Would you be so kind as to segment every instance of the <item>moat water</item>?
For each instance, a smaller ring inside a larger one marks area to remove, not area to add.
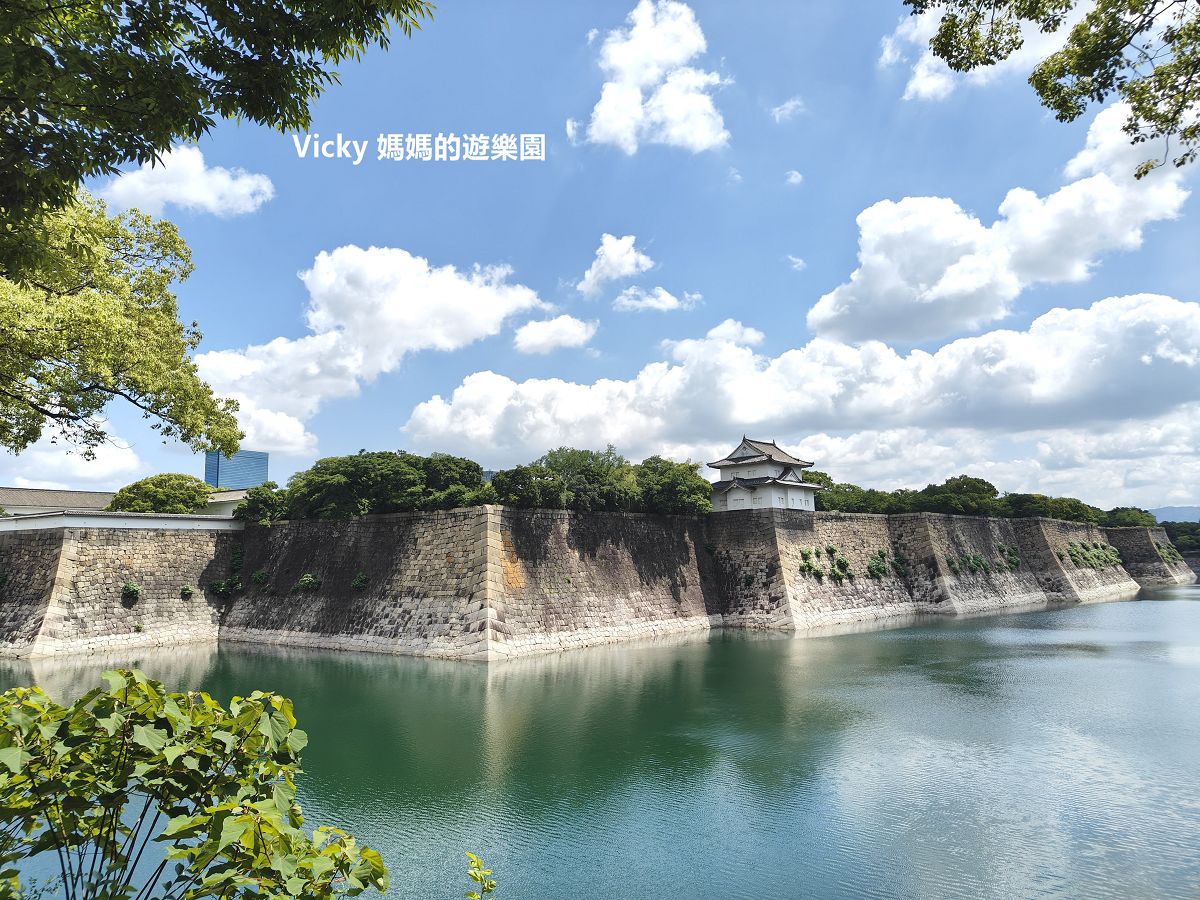
[[[493,666],[347,654],[220,648],[144,654],[137,660],[148,673],[178,687],[204,688],[222,699],[260,687],[291,695],[310,738],[301,795],[309,824],[339,824],[382,851],[394,875],[390,897],[452,898],[467,890],[462,850],[475,850],[496,870],[499,898],[828,897],[1197,897],[1200,882],[1200,587],[1156,591],[1142,600],[917,625],[900,629],[804,638],[723,633],[671,643],[593,649]],[[0,688],[34,678],[60,698],[91,685],[101,665],[94,661],[3,664]]]

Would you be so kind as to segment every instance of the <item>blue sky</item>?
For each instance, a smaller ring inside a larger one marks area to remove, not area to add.
[[[140,205],[176,221],[193,251],[197,272],[177,290],[183,318],[201,323],[203,375],[243,403],[247,447],[272,451],[272,477],[280,481],[318,457],[377,447],[457,451],[493,468],[529,460],[553,445],[616,446],[635,459],[656,451],[699,460],[717,458],[743,434],[776,439],[840,479],[884,487],[917,486],[965,471],[987,476],[1003,489],[1073,494],[1101,506],[1200,502],[1199,267],[1191,169],[1160,171],[1136,185],[1128,174],[1148,153],[1125,143],[1119,107],[1066,126],[1047,115],[1024,80],[1030,60],[1054,41],[1038,35],[1015,63],[979,78],[950,75],[922,50],[929,23],[907,17],[901,3],[628,3],[446,3],[423,32],[340,67],[341,81],[315,104],[312,132],[370,142],[364,161],[298,158],[290,136],[228,121],[157,168],[89,185],[115,205]],[[91,464],[46,443],[0,462],[3,483],[113,487],[158,470],[202,472],[202,461],[161,442],[129,409],[110,408],[116,441]],[[387,133],[545,133],[546,161],[398,162],[376,159],[376,135]]]

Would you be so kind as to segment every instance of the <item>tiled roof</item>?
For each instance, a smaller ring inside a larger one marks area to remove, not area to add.
[[[709,467],[715,468],[733,465],[739,465],[764,461],[768,459],[776,462],[804,467],[811,467],[814,463],[801,460],[781,449],[773,442],[758,441],[744,437],[736,449],[725,458],[708,464]],[[745,444],[760,452],[751,455],[733,456],[742,445]]]
[[[116,492],[10,487],[0,487],[0,507],[10,511],[13,508],[23,506],[39,506],[78,509],[104,509],[112,500]]]
[[[713,493],[724,493],[736,486],[752,490],[770,484],[776,484],[795,487],[801,486],[815,490],[823,490],[821,486],[805,482],[801,484],[790,481],[784,481],[771,477],[758,477],[754,478],[737,478],[722,480],[712,483]]]

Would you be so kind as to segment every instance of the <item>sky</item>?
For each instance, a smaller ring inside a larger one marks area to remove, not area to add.
[[[370,449],[456,452],[493,469],[530,461],[554,446],[616,447],[635,461],[653,453],[701,462],[721,458],[744,435],[777,442],[840,480],[879,488],[920,487],[966,471],[1003,489],[1075,496],[1102,507],[1200,503],[1200,242],[1194,186],[1200,167],[1164,167],[1136,182],[1131,171],[1160,148],[1128,145],[1117,103],[1065,125],[1044,110],[1024,78],[1059,37],[1035,34],[1010,62],[975,75],[951,74],[925,47],[933,22],[911,17],[900,2],[537,2],[462,0],[444,5],[422,31],[338,67],[341,79],[314,104],[311,133],[343,142],[344,156],[314,157],[312,140],[230,120],[151,166],[88,184],[115,209],[134,206],[175,221],[192,249],[196,272],[177,289],[182,319],[200,323],[199,370],[220,395],[238,398],[246,448],[271,452],[271,477],[280,483],[318,458]],[[0,456],[0,484],[111,489],[160,470],[203,474],[203,460],[178,444],[165,445],[133,409],[110,406],[111,442],[90,462],[47,437],[20,456]],[[489,159],[379,159],[379,135],[456,135],[486,135]],[[489,158],[522,135],[544,135],[544,158]]]

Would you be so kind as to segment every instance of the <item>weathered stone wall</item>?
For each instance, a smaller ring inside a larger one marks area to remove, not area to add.
[[[704,521],[698,518],[627,513],[593,513],[495,508],[493,532],[499,536],[499,589],[491,599],[494,652],[501,656],[582,646],[703,629],[720,622],[722,612],[711,554],[705,550]]]
[[[1200,576],[1200,553],[1194,552],[1186,552],[1182,554],[1185,562],[1191,569],[1195,575]]]
[[[394,514],[344,522],[308,521],[231,531],[192,522],[185,531],[146,527],[66,527],[38,531],[0,530],[0,654],[29,656],[223,640],[486,660],[723,626],[796,630],[931,613],[959,614],[1025,605],[1114,599],[1135,594],[1139,584],[1161,584],[1193,577],[1157,547],[1167,539],[1160,529],[1108,529],[1044,519],[996,520],[926,514],[882,516],[763,509],[694,517],[517,510],[493,506],[432,513]],[[1119,549],[1126,564],[1094,566],[1071,561],[1070,546],[1110,543]],[[121,588],[129,580],[142,588],[137,602],[123,601]],[[839,579],[830,572],[839,558],[848,571]],[[198,589],[189,600],[180,595],[184,585]]]
[[[1131,527],[1103,529],[1108,541],[1120,551],[1124,569],[1141,584],[1148,586],[1193,583],[1197,576],[1171,543],[1164,529],[1160,527],[1151,528]]]
[[[48,531],[0,532],[0,655],[27,655],[42,626],[58,566],[62,544],[61,532]]]
[[[4,594],[3,619],[8,625],[7,651],[34,658],[61,653],[93,652],[117,648],[168,646],[218,640],[218,604],[201,589],[229,567],[232,552],[241,535],[233,531],[83,528],[66,528],[1,534],[0,541],[24,546],[25,564],[14,566],[23,586],[19,595]],[[122,593],[127,582],[140,588],[136,598]],[[184,587],[193,589],[190,597],[184,597]],[[14,620],[25,615],[23,624]]]
[[[388,514],[347,521],[296,521],[246,529],[242,580],[245,591],[234,598],[222,620],[222,640],[441,656],[486,658],[489,640],[487,602],[488,508],[480,507],[442,512]],[[320,580],[318,589],[300,590],[297,585],[306,573]]]

